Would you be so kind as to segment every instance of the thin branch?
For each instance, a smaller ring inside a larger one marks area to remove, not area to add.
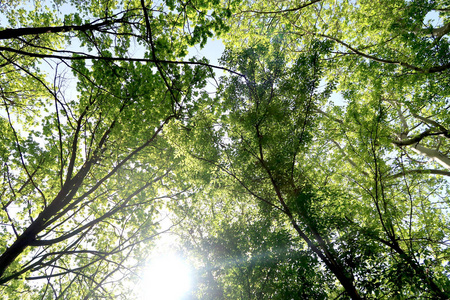
[[[264,11],[248,10],[244,10],[239,13],[247,13],[266,14],[277,14],[289,12],[294,12],[300,10],[316,3],[320,2],[322,0],[311,0],[313,1],[303,4],[302,4],[296,7],[287,9],[283,9],[275,11]]]
[[[318,108],[314,108],[314,112],[315,111],[319,113],[336,122],[342,125],[344,124],[343,120],[337,118],[333,116],[332,116],[324,111]]]
[[[420,68],[404,62],[397,61],[386,59],[378,58],[372,55],[370,55],[360,51],[341,40],[337,38],[327,35],[314,33],[315,35],[323,37],[334,41],[345,47],[350,50],[354,53],[368,59],[378,62],[382,63],[399,65],[404,67],[415,71],[421,73],[434,73],[441,72],[450,68],[450,63],[441,66],[437,66],[426,69]]]
[[[91,221],[84,225],[69,233],[54,239],[50,240],[36,240],[30,243],[31,246],[38,246],[51,245],[68,239],[90,228],[109,217],[115,214],[120,210],[124,208],[130,200],[143,191],[151,185],[160,180],[164,177],[167,176],[170,171],[170,168],[166,173],[148,182],[144,185],[139,188],[126,198],[121,205],[120,205],[106,213],[105,213],[100,217],[92,221]]]
[[[11,52],[19,54],[30,57],[45,58],[52,58],[64,60],[89,60],[93,59],[109,61],[127,61],[140,62],[163,63],[171,64],[192,65],[197,65],[204,66],[229,72],[233,74],[237,75],[241,77],[245,77],[244,75],[228,68],[210,64],[201,62],[191,61],[179,61],[154,59],[136,58],[112,57],[98,56],[84,53],[74,56],[54,55],[50,54],[34,53],[2,46],[0,46],[0,51]]]
[[[437,175],[450,176],[450,171],[434,169],[414,169],[412,170],[406,170],[395,174],[389,175],[386,177],[389,179],[394,179],[410,174],[432,174]]]
[[[450,138],[450,131],[439,123],[435,121],[425,117],[423,117],[415,113],[412,113],[413,116],[418,119],[428,124],[438,128],[442,131],[442,133],[445,137]]]
[[[358,169],[357,165],[349,156],[339,144],[335,140],[331,139],[330,139],[333,144],[338,148],[341,153],[342,154],[344,155],[346,160],[356,169]],[[363,174],[365,176],[369,176],[368,173],[362,170],[360,170],[361,174]]]

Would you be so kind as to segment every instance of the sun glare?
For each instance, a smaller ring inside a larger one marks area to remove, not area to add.
[[[181,300],[185,296],[189,289],[191,284],[191,272],[187,263],[181,258],[173,254],[168,254],[166,255],[156,257],[151,260],[143,274],[141,281],[141,288],[142,292],[141,297],[142,300]]]

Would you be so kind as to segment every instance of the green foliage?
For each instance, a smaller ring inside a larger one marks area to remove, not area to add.
[[[214,29],[218,32],[227,30],[221,19],[224,10],[208,2],[192,3],[186,8],[181,2],[142,5],[140,1],[112,2],[58,1],[42,3],[36,1],[2,8],[2,20],[5,30],[0,32],[2,52],[0,56],[1,79],[0,134],[1,183],[0,280],[0,294],[6,299],[46,299],[60,298],[75,299],[118,298],[131,297],[134,292],[129,290],[153,245],[159,226],[157,220],[164,200],[182,198],[176,183],[177,158],[164,132],[171,122],[183,122],[183,117],[195,113],[195,98],[204,87],[210,71],[205,60],[182,61],[189,45],[204,44]],[[190,26],[196,27],[193,37],[184,30]],[[212,10],[214,18],[207,16]]]
[[[447,262],[448,212],[448,182],[435,174],[449,174],[448,141],[448,37],[430,36],[418,27],[426,14],[437,7],[438,3],[384,3],[380,13],[378,3],[361,1],[356,5],[344,2],[338,4],[321,1],[307,8],[295,10],[290,2],[259,2],[251,1],[230,24],[235,34],[228,39],[228,48],[223,58],[224,64],[243,75],[223,78],[217,99],[208,104],[208,123],[193,123],[188,146],[194,158],[202,162],[201,170],[205,170],[205,163],[211,164],[211,170],[222,172],[234,183],[216,185],[214,192],[197,197],[197,206],[203,207],[201,203],[236,195],[236,184],[249,197],[239,203],[255,203],[260,217],[274,211],[283,212],[274,217],[276,228],[288,230],[290,236],[302,239],[308,246],[330,273],[321,277],[336,276],[351,298],[445,298],[448,282]],[[248,271],[224,265],[219,259],[210,258],[209,263],[226,273],[205,273],[215,291],[225,298],[252,298],[243,294],[226,296],[226,284],[232,284],[235,288],[248,281],[255,291],[261,279],[240,277]],[[213,213],[214,219],[232,232],[216,233],[219,245],[225,245],[232,257],[251,257],[231,251],[246,242],[241,241],[242,227],[233,231],[235,218],[247,220],[240,214],[228,218],[226,226],[221,223],[217,213]],[[329,285],[318,294],[333,298],[346,293],[338,286]],[[342,93],[347,104],[339,107],[328,98],[335,92]],[[208,146],[193,137],[202,132],[202,140],[216,145]],[[197,247],[214,254],[210,244]],[[206,225],[197,224],[208,233],[214,232]],[[424,157],[433,159],[440,167],[430,161],[424,163]],[[204,221],[207,216],[193,218]],[[251,231],[244,234],[250,239]],[[232,196],[234,202],[241,198]]]
[[[290,1],[104,1],[55,0],[51,1],[9,1],[0,5],[0,171],[0,294],[6,299],[128,299],[134,296],[129,283],[134,281],[151,249],[159,229],[158,216],[163,208],[178,218],[176,230],[181,248],[197,269],[191,297],[202,299],[448,299],[450,290],[449,237],[450,116],[449,112],[449,1]],[[190,45],[204,46],[210,37],[223,37],[227,47],[220,64],[230,72],[219,80],[213,97],[207,91],[213,71],[206,58],[185,60]]]

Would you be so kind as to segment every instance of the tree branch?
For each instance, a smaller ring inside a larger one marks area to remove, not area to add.
[[[167,60],[155,59],[135,58],[115,57],[97,56],[85,53],[77,53],[73,56],[55,55],[50,54],[34,53],[2,46],[0,46],[0,51],[12,52],[15,53],[30,57],[45,58],[53,58],[63,60],[93,60],[91,59],[110,61],[123,61],[161,63],[173,64],[190,65],[198,65],[221,70],[226,71],[241,77],[245,77],[245,75],[235,71],[228,68],[201,62],[191,61],[179,61]]]
[[[320,2],[322,0],[312,0],[312,1],[298,6],[293,8],[285,9],[274,11],[265,11],[247,10],[242,11],[239,13],[247,13],[266,14],[278,14],[288,12],[294,12],[300,10],[316,3]]]
[[[415,71],[421,73],[434,73],[441,72],[450,68],[450,63],[445,64],[441,66],[436,66],[426,69],[420,68],[404,62],[397,61],[386,59],[378,58],[372,55],[370,55],[360,51],[341,40],[337,38],[328,35],[322,34],[312,33],[315,35],[323,37],[334,41],[338,43],[348,49],[354,53],[363,57],[377,62],[391,64],[399,65],[404,67]]]
[[[423,139],[426,137],[430,136],[443,135],[444,135],[448,132],[433,132],[431,131],[435,128],[430,128],[432,129],[428,129],[416,136],[412,138],[406,140],[402,140],[404,139],[398,141],[392,140],[392,144],[393,143],[398,146],[407,146],[415,144],[417,144]]]
[[[105,21],[101,23],[96,24],[90,23],[82,25],[76,26],[78,25],[59,26],[37,27],[23,28],[9,29],[5,29],[0,31],[0,40],[15,38],[22,36],[31,35],[36,35],[48,33],[56,33],[74,31],[80,31],[97,30],[102,27],[116,23],[121,23],[123,20],[116,20],[112,21]]]
[[[406,170],[395,174],[389,175],[386,177],[389,179],[395,179],[404,176],[408,174],[432,174],[437,175],[450,176],[450,171],[434,169],[415,169],[411,170]]]
[[[418,119],[428,124],[436,127],[440,129],[445,137],[450,138],[450,131],[439,123],[435,121],[425,117],[419,116],[418,114],[414,113],[412,113],[413,116]]]
[[[445,168],[449,170],[450,170],[450,158],[440,152],[440,151],[433,149],[428,148],[418,144],[415,145],[410,147],[413,151],[417,153],[417,154],[424,155],[435,161]]]
[[[140,193],[154,183],[160,180],[170,172],[170,168],[166,173],[148,182],[144,185],[139,188],[126,198],[121,205],[118,206],[106,213],[105,213],[100,217],[84,225],[69,233],[54,239],[48,240],[36,240],[29,244],[32,246],[38,246],[51,245],[68,239],[92,227],[102,221],[118,212],[120,210],[124,208],[131,199]]]

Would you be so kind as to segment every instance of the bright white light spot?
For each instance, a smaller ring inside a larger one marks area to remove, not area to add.
[[[191,283],[191,272],[189,267],[185,261],[179,257],[173,254],[170,254],[162,256],[156,257],[151,260],[143,274],[141,282],[142,290],[141,299],[150,300],[180,300],[189,290]]]

